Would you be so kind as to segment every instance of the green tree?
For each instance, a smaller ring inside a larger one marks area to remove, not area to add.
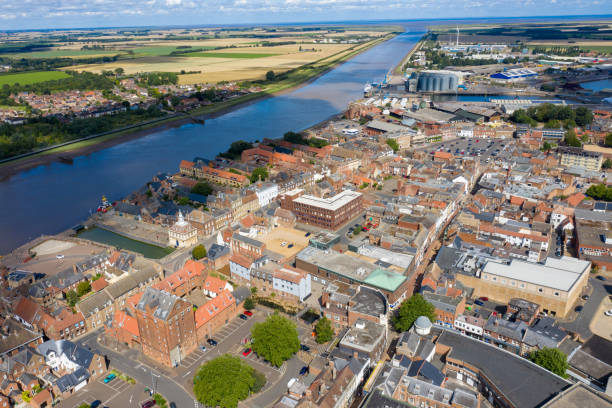
[[[549,142],[545,141],[542,146],[541,150],[545,152],[552,150],[552,146]]]
[[[207,256],[207,252],[205,247],[201,244],[193,248],[192,253],[192,255],[195,260],[199,260]]]
[[[582,127],[586,125],[591,124],[593,120],[593,114],[591,110],[585,107],[582,107],[582,106],[575,109],[575,120],[577,125]]]
[[[194,393],[199,402],[207,406],[226,408],[233,408],[237,407],[239,401],[246,399],[254,388],[255,380],[253,373],[254,369],[236,357],[227,354],[209,361],[200,367],[194,379]]]
[[[245,299],[244,304],[244,308],[247,310],[251,310],[255,308],[255,303],[251,297],[249,297]]]
[[[300,343],[297,330],[295,324],[288,319],[277,314],[273,314],[267,318],[265,322],[257,323],[251,328],[251,332],[253,343],[252,350],[275,366],[280,367],[283,363],[294,355],[298,351]]]
[[[612,147],[612,133],[608,133],[605,138],[605,142],[604,143],[606,147]]]
[[[608,158],[602,163],[602,167],[605,169],[609,169],[612,168],[612,160]]]
[[[77,286],[77,295],[80,297],[91,291],[91,285],[89,281],[87,280],[80,282]]]
[[[266,73],[266,80],[268,81],[272,81],[274,80],[276,76],[274,72],[274,71],[271,70]]]
[[[119,67],[115,69],[114,72],[117,76],[123,75],[124,71],[124,69],[120,67]]]
[[[323,316],[317,323],[315,327],[316,338],[316,342],[320,344],[325,343],[329,341],[333,338],[334,333],[331,324],[330,320]]]
[[[265,180],[269,175],[267,168],[263,167],[259,167],[259,168],[254,169],[251,174],[250,179],[251,183],[254,183],[260,180],[265,181]]]
[[[206,196],[210,195],[213,191],[213,189],[209,183],[204,181],[200,181],[191,189],[191,193],[197,194],[201,195]]]
[[[403,332],[408,330],[419,316],[426,316],[432,323],[436,318],[435,309],[433,305],[425,300],[425,299],[422,295],[417,293],[412,296],[403,302],[402,303],[397,313],[393,318],[393,324],[395,329],[399,332]]]
[[[569,378],[566,372],[569,366],[566,354],[558,349],[545,347],[530,354],[529,359],[536,364],[564,378]]]
[[[580,141],[577,137],[575,131],[572,129],[570,129],[566,132],[565,137],[565,142],[568,146],[577,147],[581,147],[582,145]]]
[[[183,206],[185,206],[189,204],[190,202],[189,198],[184,196],[182,196],[177,199],[177,204]]]
[[[78,295],[74,290],[69,290],[66,294],[66,300],[69,306],[73,307],[78,301],[79,296]]]
[[[254,370],[253,374],[254,384],[252,388],[252,392],[255,393],[259,392],[265,385],[267,381],[265,375],[256,370]]]
[[[386,144],[391,148],[392,148],[394,152],[400,151],[399,150],[399,145],[395,139],[390,139],[390,138],[386,140]]]

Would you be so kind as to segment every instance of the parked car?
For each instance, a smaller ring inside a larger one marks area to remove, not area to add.
[[[483,297],[485,296],[478,298],[483,301],[487,301],[490,299],[487,297]]]
[[[245,314],[241,314],[239,315],[240,319],[244,320],[248,320],[248,318]]]
[[[111,373],[104,379],[104,383],[108,383],[114,379],[116,378],[116,374],[112,373]]]
[[[254,315],[253,314],[251,311],[246,310],[242,313],[250,317]]]
[[[207,348],[206,347],[202,345],[201,347],[200,345],[200,348],[202,352],[206,352],[207,350]]]
[[[153,400],[149,400],[143,403],[142,403],[141,407],[144,408],[150,408],[152,407],[157,403]]]
[[[604,276],[600,275],[596,276],[596,279],[603,281],[606,281],[606,278]]]
[[[61,260],[62,258],[63,260],[65,256],[61,254],[57,254],[59,255],[56,255],[56,259]]]
[[[611,309],[607,311],[605,313],[606,316],[612,316],[612,309]]]
[[[252,349],[250,348],[245,349],[242,353],[242,355],[246,357],[250,355],[252,351]]]
[[[587,295],[583,295],[582,298],[584,300],[589,300],[590,297]]]
[[[169,407],[170,408],[177,408],[176,404],[174,402],[170,402]]]
[[[579,313],[583,310],[583,306],[580,306],[580,305],[576,307],[575,310],[575,311]]]
[[[308,347],[308,346],[304,344],[300,344],[300,350],[305,351],[310,351],[310,347]]]
[[[215,346],[219,343],[218,342],[211,338],[209,339],[207,339],[207,343],[211,346]]]
[[[100,406],[102,404],[100,400],[96,400],[92,402],[89,406],[91,408],[96,408]]]
[[[303,376],[304,375],[308,373],[308,368],[307,366],[303,366],[300,370],[299,374]]]
[[[305,235],[305,237],[309,237],[311,234],[311,232],[307,232]]]
[[[484,306],[484,302],[483,302],[480,300],[475,300],[474,302],[475,304],[480,306]]]

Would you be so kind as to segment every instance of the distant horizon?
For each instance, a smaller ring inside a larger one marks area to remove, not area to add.
[[[432,21],[457,21],[508,20],[529,19],[552,20],[565,18],[569,18],[573,20],[594,19],[609,19],[612,24],[612,13],[610,14],[552,15],[516,16],[482,17],[423,18],[405,19],[371,19],[339,20],[285,21],[259,23],[255,22],[233,23],[176,24],[158,25],[129,25],[107,26],[56,27],[11,29],[0,29],[0,32],[26,32],[49,31],[78,30],[138,29],[173,29],[229,27],[272,26],[313,25],[353,24],[356,25],[361,24],[372,25],[399,24],[409,22]]]
[[[88,3],[77,0],[4,0],[0,5],[0,32],[10,32],[85,29],[201,27],[232,26],[330,24],[367,22],[372,23],[450,20],[559,19],[565,19],[612,18],[612,2],[600,0],[517,0],[510,5],[506,0],[493,0],[483,3],[478,0],[377,0],[97,0]],[[499,11],[508,14],[499,17]]]

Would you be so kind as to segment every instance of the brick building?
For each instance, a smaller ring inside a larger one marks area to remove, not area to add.
[[[167,366],[177,366],[182,359],[196,348],[197,341],[194,314],[192,305],[178,297],[161,290],[147,287],[136,307],[136,315],[143,353],[154,360]]]
[[[197,338],[200,343],[211,337],[234,317],[237,315],[237,308],[236,301],[232,294],[229,290],[224,289],[221,293],[197,309],[195,313],[195,323],[197,334]]]
[[[346,190],[330,198],[323,198],[307,195],[303,195],[295,197],[298,194],[290,195],[289,193],[281,199],[281,207],[291,211],[295,214],[297,221],[327,229],[333,230],[337,229],[357,216],[363,209],[363,197],[361,193],[349,190]]]

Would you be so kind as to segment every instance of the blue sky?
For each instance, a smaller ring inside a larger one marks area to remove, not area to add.
[[[391,19],[536,16],[599,14],[612,14],[612,0],[0,0],[0,29],[21,29],[112,26],[173,25],[195,25],[292,22]]]

